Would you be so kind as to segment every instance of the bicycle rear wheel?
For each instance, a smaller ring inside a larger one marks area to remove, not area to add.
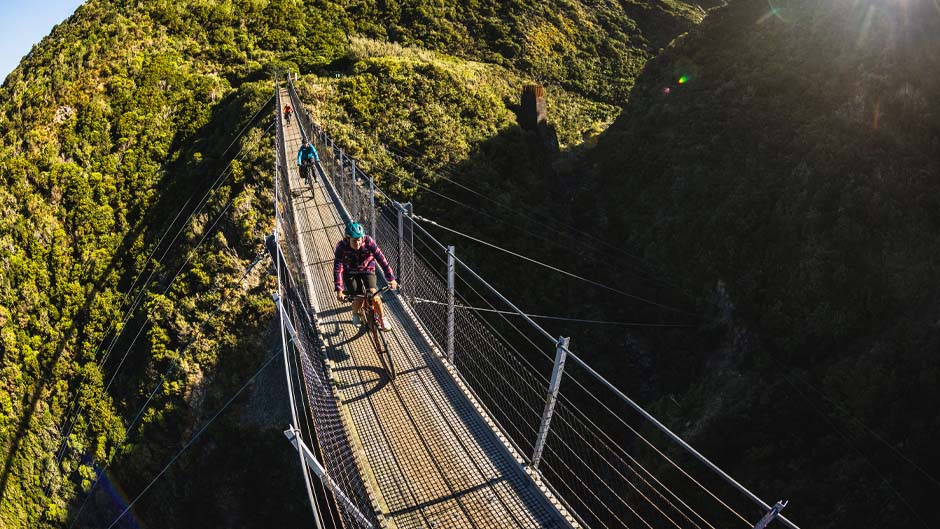
[[[390,350],[388,347],[386,339],[384,333],[384,331],[380,331],[380,339],[382,340],[384,347],[383,349],[385,353],[387,361],[387,370],[390,380],[394,380],[396,377],[396,371],[394,363],[392,359]]]
[[[369,325],[369,334],[381,364],[383,365],[390,380],[395,380],[396,372],[393,364],[384,333],[379,326],[376,312],[372,310]]]

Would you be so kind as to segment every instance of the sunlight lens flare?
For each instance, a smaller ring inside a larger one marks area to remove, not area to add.
[[[766,13],[757,20],[757,24],[761,24],[772,18],[775,18],[782,21],[786,21],[782,15],[782,10],[779,6],[775,5],[774,0],[768,0],[768,12]]]
[[[99,485],[100,489],[104,490],[110,500],[115,513],[119,513],[125,509],[129,504],[129,496],[118,483],[111,471],[105,470],[100,479]],[[143,525],[132,509],[122,517],[117,526],[122,528],[143,529]],[[98,465],[93,465],[97,473],[101,471]]]

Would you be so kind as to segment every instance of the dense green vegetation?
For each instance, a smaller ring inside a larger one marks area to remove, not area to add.
[[[350,32],[406,45],[441,51],[465,58],[511,67],[540,82],[562,86],[593,98],[610,102],[622,102],[627,96],[633,80],[648,59],[676,35],[702,19],[704,12],[689,3],[675,0],[661,0],[652,2],[570,1],[549,3],[527,0],[505,2],[496,0],[424,2],[419,0],[389,1],[360,0],[345,3],[346,25]]]
[[[192,433],[195,426],[223,402],[271,352],[264,339],[273,314],[269,296],[271,285],[262,265],[243,281],[238,281],[272,223],[266,211],[270,174],[270,137],[253,128],[221,159],[221,153],[270,97],[270,82],[252,82],[250,74],[262,68],[213,57],[221,43],[193,42],[158,22],[174,2],[143,12],[104,2],[91,2],[36,47],[0,90],[0,169],[2,176],[0,319],[2,346],[0,385],[0,446],[2,450],[0,524],[6,527],[61,526],[79,507],[94,476],[92,459],[100,469],[116,453],[110,484],[135,495]],[[247,425],[231,419],[214,430],[219,439],[242,438],[250,447],[279,438],[269,424]],[[155,503],[142,508],[177,527],[176,517],[189,518],[200,497],[180,488],[170,494],[189,499],[176,510]],[[82,514],[87,524],[114,517],[114,506],[101,486]],[[170,375],[123,448],[117,448],[125,428],[165,371]],[[114,335],[108,332],[139,293],[143,299],[103,367],[98,366]],[[71,423],[75,393],[82,414],[71,434],[61,465],[55,461],[63,430]],[[238,157],[191,223],[183,223],[235,153]],[[226,444],[206,458],[225,459],[236,453]],[[253,460],[261,468],[281,453],[266,452]],[[199,327],[224,299],[226,303],[205,328]],[[287,520],[300,510],[279,509]],[[205,481],[216,485],[223,476],[208,476]],[[141,292],[143,280],[152,274],[154,280]],[[124,366],[110,385],[119,361]],[[180,228],[180,240],[169,244]]]

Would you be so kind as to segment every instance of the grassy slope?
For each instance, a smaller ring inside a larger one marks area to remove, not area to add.
[[[937,299],[940,210],[938,102],[940,13],[931,2],[816,2],[795,0],[784,2],[742,1],[715,13],[682,42],[651,63],[638,81],[630,104],[601,140],[595,156],[599,187],[617,200],[605,205],[612,229],[668,269],[717,313],[714,294],[719,280],[726,286],[724,307],[734,305],[732,316],[720,322],[728,345],[704,359],[713,374],[692,391],[690,418],[722,401],[710,424],[697,426],[699,445],[749,482],[758,483],[773,475],[772,486],[763,485],[766,494],[793,497],[792,515],[815,527],[900,527],[939,522],[927,502],[936,484],[891,451],[897,449],[936,477],[940,464],[933,448],[940,424],[930,408],[937,398],[940,305]],[[888,448],[849,417],[858,417],[892,447]],[[898,490],[920,515],[913,515],[893,490]]]
[[[433,5],[417,0],[382,2],[361,0],[345,7],[351,30],[357,34],[405,45],[441,51],[464,58],[507,66],[542,82],[557,85],[596,99],[619,103],[626,98],[634,78],[648,59],[673,38],[702,18],[703,13],[687,3],[674,0],[658,0],[646,2],[586,1],[576,0],[548,3],[529,0],[506,2],[495,0],[476,0],[469,2],[447,0]]]

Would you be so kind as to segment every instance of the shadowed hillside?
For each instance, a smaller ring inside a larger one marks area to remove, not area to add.
[[[776,1],[740,1],[712,13],[705,22],[647,66],[620,117],[602,137],[592,157],[597,180],[592,194],[611,198],[602,206],[611,231],[634,245],[699,296],[724,344],[707,358],[710,375],[687,395],[689,421],[707,411],[711,421],[694,427],[695,441],[747,482],[762,482],[761,493],[794,499],[791,515],[811,527],[933,527],[940,522],[930,500],[940,491],[940,461],[934,448],[940,425],[936,411],[940,374],[940,265],[940,102],[940,10],[933,1]]]

